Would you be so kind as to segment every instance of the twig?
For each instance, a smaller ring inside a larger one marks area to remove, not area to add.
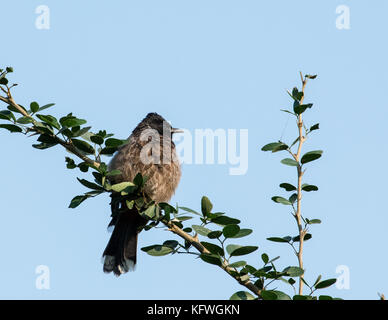
[[[302,225],[301,209],[302,189],[302,175],[303,177],[302,165],[299,163],[301,154],[302,147],[305,140],[303,133],[303,123],[302,114],[299,114],[297,120],[298,129],[299,135],[299,142],[297,152],[294,156],[295,160],[298,162],[297,171],[298,176],[297,193],[297,207],[296,211],[295,216],[297,222],[299,233],[299,249],[297,252],[299,267],[303,269],[303,251],[304,237],[306,232]],[[299,103],[303,105],[305,88],[307,83],[307,79],[302,77],[304,76],[300,73],[302,84],[302,89],[303,95]],[[303,274],[299,279],[299,295],[303,295]]]
[[[95,161],[94,161],[81,153],[76,147],[69,142],[66,141],[53,134],[51,135],[50,135],[56,142],[81,159],[85,162],[98,168],[100,167],[100,163]],[[19,111],[22,115],[35,121],[35,119],[30,115],[19,105],[15,102],[10,93],[9,91],[8,94],[8,98],[0,96],[0,100],[10,105],[11,105]],[[34,126],[32,130],[32,131],[39,132],[39,128],[38,128]]]
[[[170,221],[161,221],[168,227],[170,231],[187,241],[201,253],[210,254],[210,253],[199,241],[199,240],[193,237],[185,232],[180,228]],[[220,267],[222,269],[226,272],[243,286],[244,286],[256,295],[260,297],[262,290],[258,288],[255,284],[253,284],[250,280],[242,281],[239,276],[233,275],[234,269],[230,267],[225,261]]]

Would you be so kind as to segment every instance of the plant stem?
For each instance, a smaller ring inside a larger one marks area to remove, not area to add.
[[[202,245],[198,239],[193,237],[185,232],[180,228],[173,223],[174,222],[162,220],[163,223],[168,227],[170,231],[187,241],[196,249],[201,253],[210,254],[210,252]],[[222,269],[237,281],[239,282],[239,284],[245,287],[256,295],[260,296],[262,290],[260,289],[249,280],[242,281],[239,276],[234,275],[235,270],[228,265],[225,261],[220,267]]]
[[[297,152],[295,155],[295,159],[298,163],[297,170],[298,181],[297,188],[297,207],[296,211],[295,216],[297,222],[299,233],[299,248],[297,252],[299,267],[303,269],[303,253],[304,237],[306,232],[302,225],[301,209],[302,189],[302,175],[303,177],[302,165],[300,162],[301,151],[305,138],[303,134],[303,123],[302,114],[298,114],[297,123],[299,135],[299,142]],[[302,89],[303,95],[300,101],[300,104],[303,104],[305,88],[307,83],[307,79],[303,77],[302,73],[300,73],[302,84]],[[303,295],[303,274],[299,279],[299,295]]]
[[[56,142],[81,159],[85,162],[98,168],[100,167],[100,163],[92,160],[78,151],[78,149],[72,145],[72,143],[66,141],[61,139],[57,136],[53,134],[50,136],[57,141]],[[8,98],[0,96],[0,101],[2,101],[10,105],[11,105],[19,111],[22,115],[31,119],[35,121],[31,115],[30,115],[21,107],[13,100],[12,96],[8,92]],[[32,130],[32,131],[39,132],[39,128],[37,128],[34,126]]]

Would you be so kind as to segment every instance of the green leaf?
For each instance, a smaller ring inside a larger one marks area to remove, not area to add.
[[[319,281],[320,283],[320,281],[322,277],[322,275],[319,275],[313,285],[314,287]]]
[[[0,119],[12,121],[12,120],[16,120],[15,117],[11,111],[7,110],[3,110],[1,111],[0,112]]]
[[[283,143],[280,143],[282,144],[272,149],[272,153],[275,153],[281,151],[287,150],[289,148],[288,145],[287,145]]]
[[[145,178],[147,177],[143,177],[140,173],[137,173],[133,181],[134,184],[140,187],[143,187],[147,179]]]
[[[52,144],[54,145],[58,143],[55,137],[54,137],[50,135],[45,134],[41,134],[37,140],[38,141],[43,143]]]
[[[314,191],[318,191],[318,187],[314,185],[303,184],[302,186],[302,190],[308,192]]]
[[[278,296],[274,291],[262,290],[264,291],[261,291],[260,295],[263,300],[277,300]]]
[[[173,213],[177,213],[177,209],[169,204],[164,202],[160,202],[159,205],[160,208],[167,214]]]
[[[244,291],[239,291],[235,293],[230,297],[230,300],[252,300],[256,299],[253,295],[248,292]]]
[[[275,196],[271,198],[274,202],[279,203],[285,205],[291,205],[292,203],[288,200],[282,197],[278,196]]]
[[[301,91],[300,93],[296,87],[294,87],[292,91],[292,94],[287,91],[291,98],[295,100],[295,101],[299,101],[301,100],[303,96],[303,92]]]
[[[50,103],[52,104],[47,104],[41,107],[40,107],[38,111],[40,112],[41,111],[49,108],[55,105],[54,103]]]
[[[56,118],[50,115],[45,115],[37,114],[36,116],[45,123],[59,130],[60,128],[60,126]]]
[[[112,147],[117,148],[127,143],[129,141],[125,140],[123,140],[112,138],[110,138],[105,141],[106,148],[107,147]]]
[[[186,221],[194,218],[190,216],[177,216],[176,219],[182,222],[185,221]]]
[[[250,229],[240,229],[240,230],[237,234],[232,237],[229,238],[240,238],[250,235],[253,231]]]
[[[87,154],[94,154],[95,152],[94,148],[89,144],[83,140],[73,139],[71,140],[74,146],[78,149],[86,153]]]
[[[22,128],[19,127],[15,125],[11,124],[0,124],[0,128],[3,128],[7,130],[12,133],[19,133],[23,131]]]
[[[287,276],[292,277],[299,277],[303,275],[304,274],[304,270],[302,268],[293,266],[291,266],[284,269],[283,272],[287,274]]]
[[[308,233],[306,233],[303,240],[306,241],[312,238],[312,235]],[[294,237],[292,240],[295,242],[299,242],[300,238],[299,234],[298,236]]]
[[[307,219],[305,220],[309,223],[307,224],[321,224],[321,220],[319,219],[313,219],[311,220]]]
[[[241,221],[237,219],[232,218],[222,215],[216,217],[211,219],[211,222],[216,223],[216,224],[224,226],[232,224],[239,224]]]
[[[218,238],[223,234],[222,231],[211,231],[211,232],[207,234],[207,237],[210,239],[214,239]]]
[[[83,136],[84,134],[89,133],[87,132],[91,129],[90,125],[89,127],[85,127],[81,129],[79,129],[79,130],[72,133],[72,136],[75,137]]]
[[[318,299],[319,300],[333,300],[333,298],[329,296],[325,295],[320,295]]]
[[[257,250],[259,248],[256,246],[243,246],[231,244],[229,245],[228,245],[226,249],[230,256],[237,256],[246,255],[251,253]]]
[[[329,287],[335,283],[336,281],[336,279],[329,279],[319,282],[315,286],[316,289],[321,289]]]
[[[64,127],[70,128],[80,126],[87,123],[87,121],[82,119],[79,119],[71,115],[67,115],[69,116],[62,117],[60,120],[61,125]]]
[[[84,186],[91,189],[96,190],[105,190],[102,187],[94,183],[88,181],[84,179],[81,179],[77,178],[78,181]]]
[[[239,261],[229,264],[229,267],[234,268],[244,267],[247,263],[246,261]]]
[[[211,253],[217,255],[224,256],[225,254],[223,249],[219,246],[215,244],[207,242],[201,241],[201,244]]]
[[[17,123],[24,124],[28,124],[33,122],[33,120],[29,117],[24,116],[22,117],[21,117],[17,119]]]
[[[316,79],[317,77],[317,75],[310,75],[309,74],[305,75],[306,78],[311,79]]]
[[[34,113],[38,112],[39,110],[39,104],[36,102],[31,102],[30,107],[31,111]]]
[[[114,154],[117,150],[117,148],[115,147],[105,147],[107,148],[103,148],[100,152],[101,155],[110,155]]]
[[[1,78],[0,79],[0,85],[7,85],[8,84],[8,80],[4,77],[3,77]]]
[[[210,200],[205,196],[203,196],[201,200],[201,211],[204,217],[208,216],[210,214],[213,207],[213,206]]]
[[[88,163],[84,162],[83,162],[78,165],[78,166],[81,172],[85,172],[84,173],[88,171],[89,167]]]
[[[267,263],[272,263],[277,260],[280,259],[280,256],[277,256],[273,258]]]
[[[270,143],[264,146],[263,146],[261,150],[264,151],[272,151],[277,148],[283,145],[285,145],[281,142],[272,142],[274,143]]]
[[[284,158],[286,159],[281,160],[281,163],[285,165],[292,166],[298,166],[298,162],[293,159],[289,158]]]
[[[226,225],[223,229],[223,233],[225,237],[225,238],[229,238],[233,237],[238,234],[239,230],[240,232],[240,228],[239,226],[235,224],[230,224],[232,225]]]
[[[169,254],[175,250],[169,246],[159,245],[152,245],[150,246],[149,246],[141,248],[141,250],[152,256],[164,256]]]
[[[288,110],[282,109],[280,111],[288,113],[292,115],[296,116],[296,114]]]
[[[151,205],[143,212],[142,213],[143,217],[144,215],[150,218],[151,219],[153,219],[156,215],[156,207],[155,205]]]
[[[31,146],[37,149],[42,150],[50,148],[56,145],[57,144],[52,144],[43,143],[39,144],[34,144]]]
[[[284,292],[276,290],[271,291],[276,294],[277,298],[276,300],[291,300],[291,297],[284,293]]]
[[[207,228],[202,226],[196,225],[192,225],[192,227],[196,233],[197,233],[203,236],[206,236],[212,231]]]
[[[72,199],[70,204],[69,207],[70,208],[75,208],[77,207],[84,201],[88,198],[90,198],[86,195],[79,195],[81,196],[77,196]]]
[[[217,255],[212,254],[208,254],[202,253],[200,256],[201,259],[206,262],[210,264],[212,264],[216,265],[221,266],[222,264],[221,258]]]
[[[319,123],[316,124],[310,127],[309,132],[311,132],[315,130],[318,130],[319,128]]]
[[[268,255],[265,253],[264,252],[261,256],[263,262],[266,264],[268,263],[269,259]]]
[[[296,202],[298,195],[297,197],[297,193],[294,193],[289,197],[289,201],[293,204]]]
[[[77,167],[74,160],[68,157],[65,158],[67,168],[70,169],[75,169]]]
[[[11,67],[6,67],[6,71],[7,73],[11,73],[15,70]]]
[[[301,161],[302,165],[303,164],[319,159],[322,155],[323,151],[319,150],[315,150],[317,151],[312,151],[308,152],[302,156]]]
[[[166,240],[163,244],[163,246],[166,246],[174,249],[178,246],[179,242],[175,240]]]
[[[289,242],[288,238],[272,237],[266,239],[269,241],[281,243],[289,243]]]
[[[96,135],[92,135],[90,138],[91,141],[99,145],[102,145],[104,142],[104,138],[100,137],[102,136]]]
[[[186,207],[179,207],[179,209],[181,209],[187,212],[195,214],[201,216],[201,214],[196,211]]]
[[[279,185],[281,186],[279,187],[283,188],[287,191],[292,191],[296,190],[296,187],[288,183],[283,183]]]
[[[115,192],[121,192],[125,191],[127,192],[132,190],[136,188],[136,185],[134,183],[130,182],[120,182],[122,183],[115,184],[111,186],[111,190]]]
[[[298,105],[294,106],[294,112],[298,115],[299,115],[305,112],[306,110],[307,109],[312,107],[314,105],[310,103],[311,104],[306,104]]]

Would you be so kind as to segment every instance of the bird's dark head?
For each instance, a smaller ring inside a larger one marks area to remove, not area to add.
[[[172,134],[174,133],[181,132],[181,130],[174,128],[160,115],[156,113],[149,113],[142,121],[138,126],[137,129],[143,130],[147,128],[153,129],[157,131],[158,131],[159,134],[163,135],[163,132]]]

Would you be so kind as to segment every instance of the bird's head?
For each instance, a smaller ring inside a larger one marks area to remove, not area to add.
[[[153,129],[157,131],[160,135],[163,135],[164,131],[166,133],[170,133],[171,135],[175,133],[183,132],[182,130],[175,128],[172,127],[162,116],[156,113],[149,113],[142,121],[139,125],[142,129],[147,128]]]

